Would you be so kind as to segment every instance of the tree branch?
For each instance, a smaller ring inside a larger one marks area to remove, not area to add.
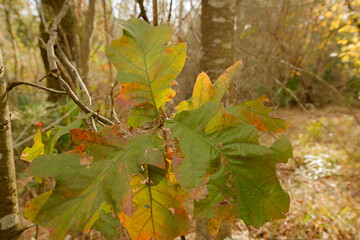
[[[145,1],[143,0],[137,0],[138,3],[140,8],[140,13],[139,17],[142,17],[146,22],[150,23],[148,18],[146,12],[143,2]]]
[[[49,39],[47,43],[47,49],[46,47],[47,52],[47,56],[49,64],[51,74],[55,77],[57,77],[60,75],[60,71],[58,69],[55,56],[54,47],[56,43],[58,34],[57,29],[62,19],[66,14],[70,7],[71,1],[72,0],[65,0],[63,5],[60,11],[56,17],[50,29],[50,34]]]
[[[85,94],[86,95],[88,100],[88,103],[91,107],[92,103],[92,100],[87,88],[79,74],[75,67],[72,64],[66,56],[64,52],[62,50],[59,45],[54,46],[57,55],[62,62],[67,65],[70,70],[71,70],[80,86],[82,90]]]
[[[60,75],[60,71],[57,66],[55,52],[55,47],[57,40],[57,28],[61,21],[61,20],[66,14],[70,7],[71,0],[65,0],[65,1],[60,11],[56,17],[50,29],[50,36],[46,46],[48,60],[50,68],[50,72],[49,74],[52,78],[56,79],[65,90],[69,96],[80,108],[83,112],[88,113],[94,113],[94,119],[104,124],[109,125],[115,124],[110,120],[96,112],[92,110],[80,101],[78,97],[71,88],[68,84]],[[76,69],[71,65],[76,72],[77,73]],[[57,49],[61,49],[58,46]],[[80,79],[82,83],[81,77],[79,78]],[[60,55],[62,55],[60,51]]]
[[[60,84],[65,90],[69,96],[80,108],[83,112],[88,113],[93,113],[96,120],[98,120],[107,125],[113,125],[114,123],[110,120],[96,112],[92,110],[81,102],[77,96],[72,90],[65,80],[61,78],[61,76],[60,75],[57,79],[60,83]]]
[[[172,7],[173,1],[174,0],[171,0],[170,3],[169,9],[167,22],[170,22],[171,18]]]
[[[110,97],[111,116],[112,116],[118,124],[121,121],[118,118],[117,114],[115,110],[114,105],[113,93],[115,88],[118,84],[120,82],[116,81],[115,81],[112,87],[109,95]]]
[[[14,82],[9,82],[8,87],[7,85],[7,90],[10,91],[15,87],[21,85],[26,85],[30,86],[47,91],[52,93],[59,94],[66,94],[66,92],[65,91],[61,91],[49,88],[36,84],[30,82],[18,81],[12,81]]]

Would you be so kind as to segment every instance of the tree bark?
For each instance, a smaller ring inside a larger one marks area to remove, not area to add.
[[[95,6],[96,0],[89,0],[89,4],[86,16],[86,21],[85,26],[83,32],[81,44],[81,50],[80,73],[83,80],[85,84],[86,84],[88,80],[89,66],[89,62],[91,46],[91,39],[94,26],[95,14]]]
[[[203,54],[201,62],[201,67],[209,76],[212,81],[215,81],[218,76],[228,67],[234,63],[234,51],[233,47],[234,43],[234,34],[235,12],[235,0],[202,0],[201,27],[202,41],[202,48]]]
[[[11,128],[11,122],[9,108],[7,102],[8,99],[7,82],[4,77],[4,67],[1,49],[0,50],[0,239],[13,240],[18,239],[17,231],[21,229],[19,207],[18,203],[16,184],[16,176],[14,158],[12,137]]]
[[[65,16],[61,22],[59,29],[59,45],[64,51],[68,59],[72,62],[74,66],[78,67],[79,65],[80,57],[78,21],[73,6]],[[38,10],[43,12],[38,15],[43,13],[44,19],[49,26],[53,22],[54,18],[58,13],[63,6],[64,0],[41,0],[41,8]],[[43,21],[41,21],[40,26],[40,31],[41,37],[46,43],[49,38],[49,34],[45,25]],[[48,64],[46,49],[40,47],[42,59],[47,73],[50,71],[49,62]],[[58,82],[48,78],[47,83],[47,87],[55,89],[60,90],[60,86]],[[48,98],[49,101],[56,102],[60,95],[49,93]],[[70,69],[66,69],[72,78]],[[66,80],[71,81],[71,78]],[[64,75],[63,78],[66,79]]]
[[[153,6],[153,26],[157,26],[158,24],[158,5],[157,0],[153,0],[152,2]]]

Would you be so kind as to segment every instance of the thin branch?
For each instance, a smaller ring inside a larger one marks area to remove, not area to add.
[[[10,91],[15,87],[21,85],[25,85],[30,86],[47,91],[52,93],[59,94],[66,94],[66,92],[65,91],[61,91],[49,88],[36,84],[30,82],[16,81],[12,81],[14,82],[9,82],[7,89],[9,91]]]
[[[301,102],[293,91],[282,84],[280,80],[275,77],[272,77],[273,80],[278,84],[291,95],[298,104],[303,111],[307,112],[308,110],[306,108]]]
[[[171,0],[170,3],[169,9],[167,22],[170,22],[171,18],[172,7],[173,1],[174,0]]]
[[[95,120],[104,124],[109,125],[115,124],[110,120],[96,112],[95,112],[81,102],[77,96],[65,80],[60,76],[60,72],[57,66],[55,52],[55,47],[57,40],[57,28],[61,21],[61,20],[65,15],[70,7],[71,0],[66,0],[63,5],[59,13],[56,17],[50,29],[50,36],[46,47],[48,60],[50,68],[50,72],[49,74],[52,78],[56,79],[65,90],[69,96],[80,108],[83,112],[88,113],[93,113]],[[57,49],[61,49],[58,46]],[[61,52],[59,52],[61,56]]]
[[[138,3],[140,8],[140,13],[139,17],[142,17],[146,22],[150,23],[150,22],[147,16],[145,8],[143,2],[145,1],[143,0],[137,0]]]
[[[110,97],[111,112],[111,116],[112,116],[118,124],[120,121],[115,110],[114,104],[113,93],[113,92],[115,88],[118,84],[120,82],[116,81],[115,81],[112,87],[109,95]]]
[[[107,125],[112,125],[114,124],[112,121],[96,112],[92,110],[81,102],[77,96],[71,89],[70,87],[64,79],[60,76],[56,79],[60,82],[60,84],[65,90],[70,97],[80,108],[80,109],[86,113],[93,113],[96,121],[97,119]],[[56,74],[57,73],[53,74],[56,75]]]
[[[153,8],[153,26],[157,26],[158,24],[158,7],[157,0],[152,0]]]
[[[38,12],[40,16],[42,22],[44,26],[45,32],[50,34],[49,26],[48,25],[45,18],[44,13],[41,9],[40,4],[38,1],[39,0],[35,0]]]
[[[61,61],[62,62],[67,65],[74,75],[76,80],[79,84],[82,90],[85,94],[86,95],[88,100],[88,103],[91,107],[92,103],[92,100],[87,88],[79,74],[75,67],[72,64],[66,56],[64,52],[62,50],[59,45],[54,46],[57,55]]]
[[[58,69],[55,56],[54,47],[57,41],[58,32],[57,31],[58,26],[60,23],[62,19],[66,14],[70,8],[71,0],[65,0],[63,5],[60,11],[55,18],[55,19],[50,29],[50,34],[49,39],[47,43],[47,56],[49,64],[50,70],[54,77],[56,77],[60,75],[60,73]]]

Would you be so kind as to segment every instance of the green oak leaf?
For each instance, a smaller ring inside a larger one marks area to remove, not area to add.
[[[176,177],[183,188],[190,193],[206,180],[206,176],[222,166],[228,167],[226,174],[222,174],[218,177],[227,176],[233,178],[233,182],[220,187],[225,190],[229,187],[228,194],[221,193],[227,201],[234,201],[229,204],[237,205],[238,218],[243,219],[246,224],[258,227],[267,221],[284,217],[289,207],[289,196],[281,187],[276,175],[275,163],[286,162],[288,158],[292,156],[292,149],[290,143],[286,140],[277,141],[271,148],[260,146],[258,141],[259,135],[254,126],[246,125],[234,125],[217,131],[209,132],[205,131],[207,124],[217,112],[217,107],[210,103],[207,103],[197,110],[179,112],[173,119],[166,120],[165,126],[170,128],[174,137],[179,138],[179,144],[185,155],[183,159],[173,158],[173,167]],[[214,197],[219,186],[214,188],[211,184],[219,184],[226,180],[219,180],[213,181],[210,175],[208,189],[209,195],[213,202],[206,198],[202,201],[209,201],[204,204],[214,210],[214,206],[220,201],[220,196]],[[211,210],[202,209],[206,214]],[[205,214],[200,214],[203,218]],[[215,189],[213,194],[212,189]]]
[[[153,239],[160,240],[164,240],[173,239],[178,236],[186,235],[189,229],[189,220],[188,215],[183,205],[183,201],[189,196],[180,186],[181,185],[171,183],[165,173],[159,169],[150,166],[150,167],[146,169],[147,175],[143,176],[136,176],[132,179],[131,186],[134,192],[133,204],[135,205],[136,211],[132,217],[131,217],[124,213],[119,214],[121,221],[128,231],[132,239],[136,239],[149,240]]]
[[[107,240],[118,240],[121,234],[121,228],[122,226],[120,222],[120,219],[114,214],[112,208],[107,208],[109,209],[102,209],[100,214],[98,218],[92,227],[92,228],[97,230],[101,232],[101,233],[105,235]]]
[[[154,27],[144,21],[137,19],[130,19],[124,26],[122,38],[112,41],[110,46],[106,46],[106,55],[117,70],[117,79],[121,84],[122,90],[116,101],[124,106],[136,107],[136,110],[132,111],[128,122],[132,127],[137,127],[147,122],[153,121],[160,118],[158,111],[160,108],[164,108],[165,104],[175,96],[175,92],[170,86],[182,69],[186,58],[186,44],[168,45],[171,41],[172,31],[171,27],[167,25],[163,25]]]
[[[39,196],[33,200],[27,205],[25,213],[26,218],[33,222],[48,228],[52,239],[63,239],[68,231],[72,236],[81,233],[86,233],[98,219],[102,211],[106,212],[109,207],[115,204],[123,211],[130,215],[135,211],[130,205],[132,196],[130,182],[133,176],[142,172],[141,164],[151,164],[160,168],[165,168],[164,154],[162,150],[163,140],[157,134],[147,135],[139,135],[127,140],[122,137],[119,126],[115,125],[111,127],[105,127],[99,133],[76,129],[71,130],[71,135],[76,146],[74,150],[60,154],[42,155],[34,159],[28,170],[30,174],[39,177],[52,177],[57,181],[54,189]]]

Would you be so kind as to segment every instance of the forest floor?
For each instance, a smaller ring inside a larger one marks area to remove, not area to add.
[[[289,138],[293,144],[294,156],[288,163],[279,165],[277,171],[282,187],[291,195],[291,205],[286,219],[274,221],[266,224],[257,231],[249,231],[240,220],[237,224],[239,228],[233,231],[233,238],[238,240],[247,239],[343,239],[360,240],[360,125],[343,108],[331,106],[306,112],[296,109],[289,109],[281,108],[275,111],[276,116],[287,120],[291,125],[290,129],[282,135],[262,134],[260,139],[263,145],[269,145],[277,138]],[[25,188],[29,191],[37,192],[29,186],[31,178],[25,177],[17,183],[19,191]],[[22,234],[22,239],[35,239],[35,227],[27,230]],[[48,233],[45,229],[40,228],[38,239],[48,239]],[[24,194],[20,199],[22,212],[27,201],[29,194]],[[194,239],[196,234],[192,231],[185,239]],[[360,120],[360,110],[356,110],[355,114]],[[23,220],[23,226],[29,225],[29,221]],[[82,238],[83,239],[99,239],[98,237]]]

